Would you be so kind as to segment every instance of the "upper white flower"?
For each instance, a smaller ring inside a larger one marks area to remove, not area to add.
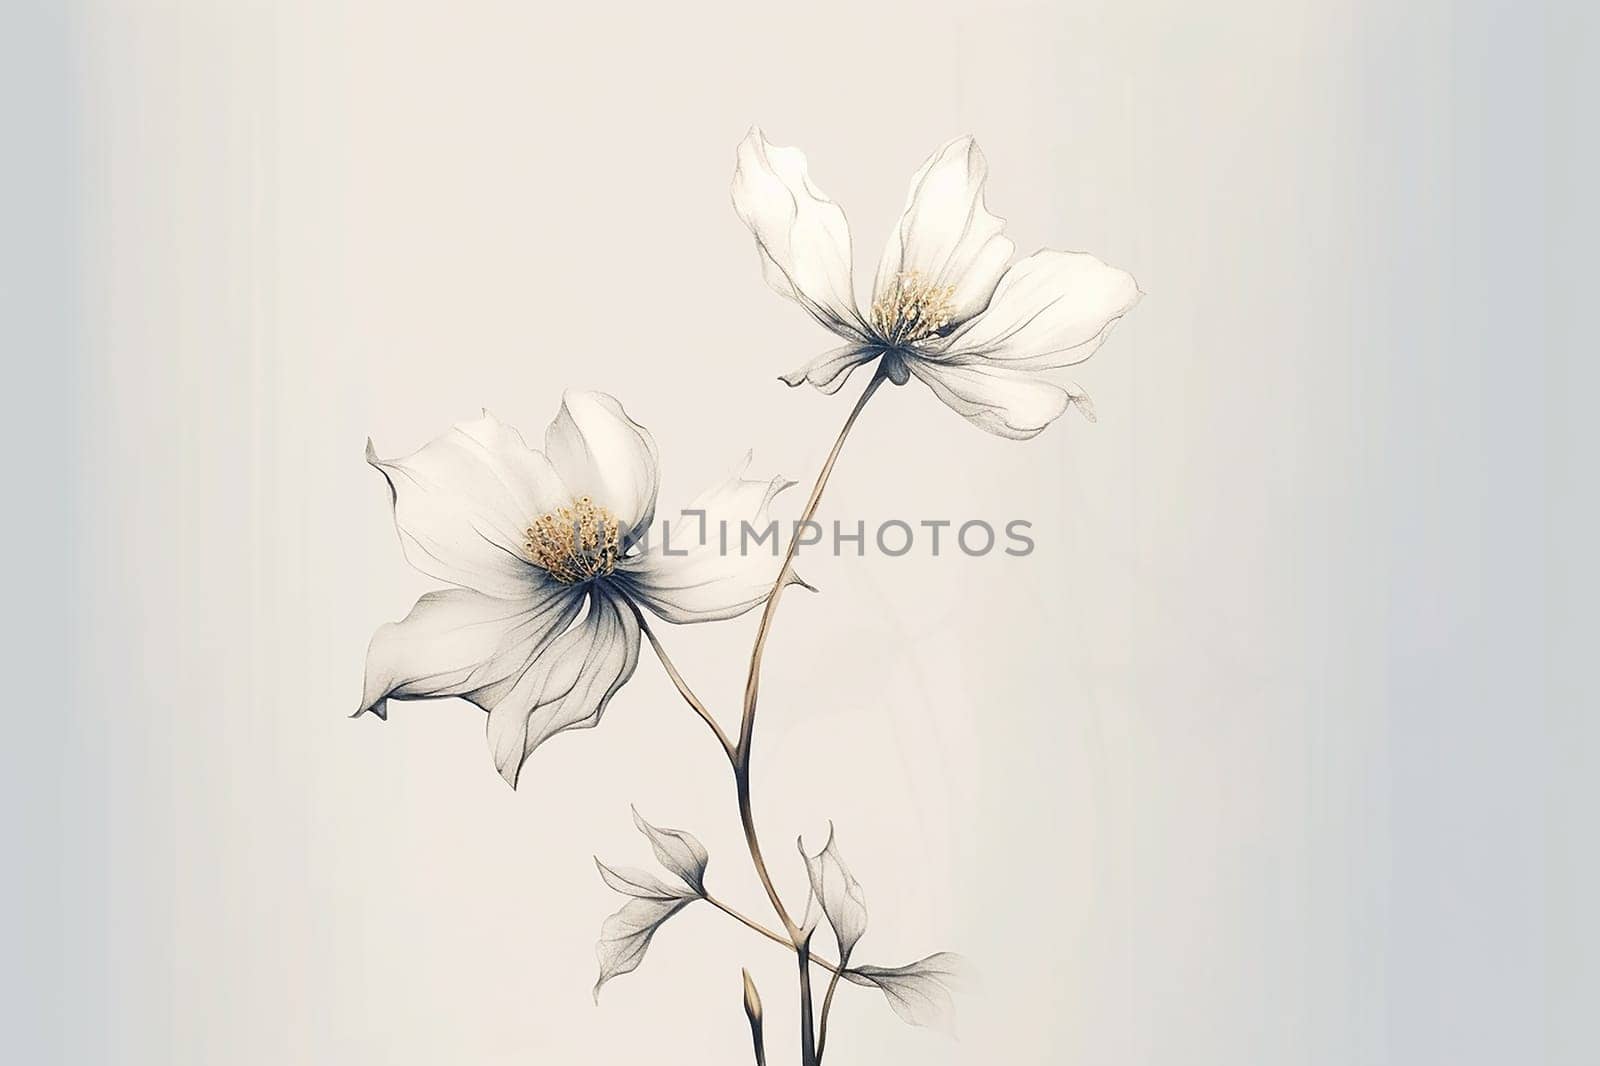
[[[656,445],[648,431],[630,419],[616,399],[599,392],[569,392],[545,435],[543,452],[530,449],[516,431],[485,412],[402,459],[379,460],[369,442],[367,460],[385,476],[392,491],[395,521],[406,558],[417,569],[456,587],[425,594],[403,621],[380,627],[369,645],[361,710],[387,718],[387,700],[460,695],[488,712],[488,741],[498,771],[514,787],[525,758],[557,731],[596,725],[613,694],[632,676],[641,646],[639,604],[671,623],[729,619],[764,601],[778,576],[779,560],[770,554],[724,549],[721,536],[696,534],[720,525],[765,527],[770,501],[791,482],[745,480],[737,472],[693,502],[694,521],[670,539],[645,537],[655,512],[659,475]]]
[[[807,380],[825,392],[836,392],[856,366],[882,359],[882,372],[899,385],[916,376],[952,409],[986,431],[1014,439],[1030,439],[1073,404],[1092,420],[1088,396],[1072,382],[1052,382],[1043,372],[1084,362],[1104,340],[1113,324],[1137,302],[1140,293],[1132,277],[1088,254],[1042,250],[1008,267],[1015,246],[984,202],[987,163],[972,137],[957,138],[937,150],[913,177],[906,205],[880,260],[867,310],[857,304],[853,280],[851,236],[843,211],[810,181],[804,156],[797,148],[772,146],[755,127],[738,147],[732,195],[737,212],[755,236],[766,281],[846,342],[783,378],[791,386]]]

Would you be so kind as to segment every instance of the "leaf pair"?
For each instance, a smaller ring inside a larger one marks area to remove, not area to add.
[[[650,873],[632,869],[614,869],[595,858],[602,879],[607,886],[629,898],[623,907],[605,920],[596,950],[600,973],[593,990],[596,1003],[602,986],[615,976],[631,972],[640,965],[657,930],[676,913],[705,894],[704,877],[709,858],[707,851],[694,836],[679,830],[658,828],[647,823],[634,809],[635,826],[647,837],[659,862],[681,882],[673,885]]]
[[[802,928],[808,938],[825,917],[837,940],[842,978],[858,986],[879,988],[896,1014],[908,1023],[949,1032],[953,1028],[954,1002],[952,992],[961,986],[965,968],[961,957],[944,951],[898,967],[848,966],[849,960],[867,927],[867,911],[862,887],[843,862],[831,823],[828,841],[816,855],[807,854],[802,841],[796,841],[808,872],[810,895]],[[635,825],[648,840],[658,861],[676,880],[675,884],[646,871],[613,868],[595,859],[605,885],[629,899],[604,922],[596,951],[599,967],[594,997],[611,978],[634,971],[641,963],[655,934],[666,921],[696,900],[705,898],[704,879],[710,856],[695,837],[681,830],[657,828],[633,811]]]
[[[965,971],[964,959],[950,952],[941,952],[899,967],[860,966],[848,968],[849,959],[867,926],[867,913],[862,886],[843,863],[831,822],[829,836],[824,848],[815,855],[807,855],[802,839],[797,843],[810,879],[810,893],[803,930],[808,937],[825,916],[838,942],[841,976],[855,985],[879,988],[898,1017],[910,1024],[952,1032],[954,1016],[953,991],[962,984]]]

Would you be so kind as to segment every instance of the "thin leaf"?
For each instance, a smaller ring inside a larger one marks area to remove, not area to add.
[[[630,868],[612,868],[596,859],[596,864],[605,884],[618,893],[638,898],[673,899],[691,899],[696,897],[684,888],[667,884],[653,874]]]
[[[802,840],[796,842],[806,864],[811,886],[811,898],[808,904],[807,926],[815,926],[815,908],[820,908],[834,931],[839,948],[841,965],[847,962],[851,952],[866,930],[867,914],[862,887],[845,866],[838,850],[832,823],[825,847],[815,856],[807,855]]]
[[[614,977],[631,972],[640,965],[655,933],[665,921],[689,904],[694,897],[672,900],[632,899],[604,922],[596,951],[600,972],[592,993],[596,1002],[603,985]]]
[[[658,828],[645,821],[634,808],[633,813],[636,826],[649,840],[658,860],[670,871],[680,878],[699,895],[704,895],[704,876],[709,860],[707,851],[695,837],[681,830]]]
[[[896,1014],[908,1024],[930,1027],[948,1034],[953,1033],[955,1006],[953,992],[965,983],[968,968],[961,956],[947,952],[940,952],[912,963],[896,967],[859,966],[844,972],[843,977],[856,985],[879,988]]]

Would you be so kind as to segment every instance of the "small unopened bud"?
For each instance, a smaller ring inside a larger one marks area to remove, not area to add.
[[[743,969],[744,1002],[747,1015],[753,1023],[759,1023],[762,1018],[762,1004],[756,986],[747,969]]]
[[[748,970],[742,969],[745,1009],[751,1030],[756,1066],[766,1066],[766,1061],[763,1032],[762,1007],[758,992]]]

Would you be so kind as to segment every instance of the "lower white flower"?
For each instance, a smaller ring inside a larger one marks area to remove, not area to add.
[[[656,507],[659,473],[655,442],[611,396],[596,392],[568,392],[539,452],[487,412],[401,459],[379,460],[368,442],[368,461],[385,475],[392,492],[395,520],[405,556],[418,570],[456,586],[424,595],[404,620],[380,627],[369,645],[361,713],[387,718],[387,701],[459,696],[486,710],[489,746],[500,775],[515,788],[523,762],[538,745],[560,731],[597,725],[609,701],[635,671],[641,643],[641,605],[669,621],[680,623],[729,619],[763,602],[778,576],[779,559],[759,552],[726,551],[719,536],[647,538]],[[790,481],[748,481],[736,473],[695,501],[696,528],[766,526],[769,504]]]
[[[913,177],[906,205],[881,257],[869,305],[864,313],[855,296],[850,228],[842,210],[812,183],[801,151],[772,145],[754,128],[739,146],[732,194],[735,208],[755,237],[766,281],[846,342],[782,378],[790,386],[808,382],[828,394],[838,390],[856,367],[878,361],[881,373],[899,385],[916,376],[943,402],[980,428],[1007,438],[1030,439],[1072,405],[1092,420],[1094,411],[1082,389],[1044,373],[1086,361],[1141,295],[1132,277],[1086,253],[1042,250],[1008,266],[1015,247],[984,201],[987,163],[972,137],[957,138],[940,147]]]

